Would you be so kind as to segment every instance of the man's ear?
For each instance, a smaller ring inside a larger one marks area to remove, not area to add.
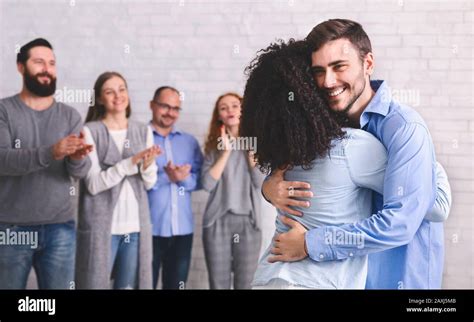
[[[372,52],[368,52],[365,58],[365,72],[369,77],[372,75],[374,68],[374,57]]]
[[[22,75],[24,75],[25,69],[25,65],[22,63],[18,62],[17,64],[17,68],[18,72]]]

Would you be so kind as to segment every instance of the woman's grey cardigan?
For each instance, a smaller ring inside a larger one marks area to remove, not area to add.
[[[116,204],[124,181],[110,189],[93,196],[88,191],[83,180],[80,191],[76,259],[76,289],[107,289],[111,288],[109,264],[111,249],[111,229],[113,213]],[[103,171],[120,161],[132,156],[146,148],[147,125],[130,120],[122,156],[119,152],[105,125],[100,121],[91,122],[86,124],[90,131],[95,143],[100,166]],[[147,193],[140,173],[126,177],[133,189],[139,205],[140,236],[139,247],[138,289],[152,289],[152,237],[150,215]]]

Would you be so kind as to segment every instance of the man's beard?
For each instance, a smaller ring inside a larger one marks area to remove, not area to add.
[[[340,111],[335,111],[330,108],[336,116],[339,124],[344,127],[349,126],[350,128],[350,123],[351,123],[349,119],[348,113],[353,106],[353,105],[359,98],[361,96],[365,89],[366,84],[365,79],[361,78],[363,81],[363,86],[361,90],[353,95],[350,100],[350,101],[344,109]],[[330,104],[328,101],[328,105]]]
[[[338,113],[340,113],[347,116],[347,115],[349,111],[352,107],[355,102],[357,101],[364,91],[365,90],[366,82],[363,75],[363,71],[358,79],[362,80],[363,86],[361,90],[357,93],[356,93],[352,96],[350,101],[346,107],[341,111]]]
[[[162,120],[159,121],[158,124],[160,127],[165,128],[172,128],[174,125],[176,120],[177,119],[169,116],[168,119],[169,119],[171,123],[172,121],[171,125],[168,125],[166,121]]]
[[[25,87],[33,94],[40,97],[46,97],[51,96],[55,93],[56,89],[56,78],[46,72],[35,74],[37,75],[31,75],[26,67],[23,75]],[[42,84],[38,79],[40,77],[47,77],[50,79],[50,83],[46,84]]]

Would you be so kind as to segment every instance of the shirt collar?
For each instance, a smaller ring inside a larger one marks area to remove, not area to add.
[[[182,131],[175,125],[174,125],[171,130],[170,135],[181,134]],[[149,124],[150,128],[151,128],[153,133],[157,135],[162,136],[160,133],[158,133],[152,123],[152,121],[150,121]]]
[[[366,113],[376,113],[385,116],[388,114],[390,105],[392,98],[390,89],[388,85],[385,81],[381,80],[370,81],[370,86],[375,92],[375,94],[361,115],[360,120],[360,125],[362,129],[367,124],[369,120],[369,115]]]

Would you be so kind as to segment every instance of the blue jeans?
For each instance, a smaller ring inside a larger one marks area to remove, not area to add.
[[[138,285],[138,271],[139,249],[139,233],[129,233],[131,234],[119,235],[112,235],[111,250],[109,268],[113,282],[113,289],[135,289]]]
[[[163,265],[162,285],[164,289],[183,289],[187,280],[190,265],[193,234],[185,235],[167,237],[153,236],[153,287],[156,288],[161,264]]]
[[[6,237],[9,241],[8,242],[4,239],[0,245],[0,289],[25,289],[28,277],[32,267],[34,268],[37,278],[39,289],[69,289],[74,288],[74,276],[76,241],[76,231],[74,221],[69,221],[65,223],[23,226],[7,224],[0,224],[0,233]],[[14,242],[13,236],[18,236]]]

